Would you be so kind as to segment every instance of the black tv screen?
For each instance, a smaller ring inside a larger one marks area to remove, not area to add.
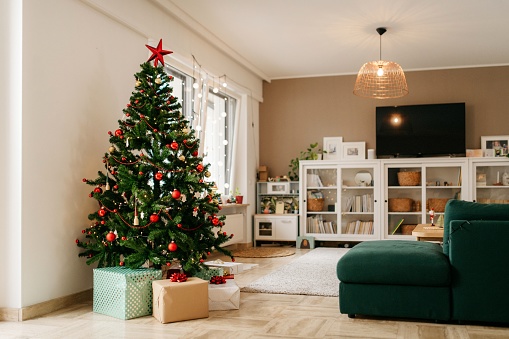
[[[451,103],[447,104],[436,104],[376,107],[376,152],[378,158],[401,157],[465,156],[465,103]]]

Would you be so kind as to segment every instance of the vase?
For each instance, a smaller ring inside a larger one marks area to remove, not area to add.
[[[243,200],[243,196],[239,195],[240,196],[236,196],[235,199],[236,204],[242,204]]]

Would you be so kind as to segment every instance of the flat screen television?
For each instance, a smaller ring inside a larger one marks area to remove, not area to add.
[[[465,103],[450,103],[446,104],[434,104],[376,107],[376,153],[378,158],[405,157],[461,156],[465,156]]]

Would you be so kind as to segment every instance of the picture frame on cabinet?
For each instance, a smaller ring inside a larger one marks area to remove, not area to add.
[[[343,139],[342,137],[324,137],[323,142],[323,150],[325,151],[323,155],[323,159],[326,160],[341,160],[341,154]]]
[[[481,146],[483,153],[483,157],[503,157],[508,155],[509,140],[509,136],[481,136]]]
[[[297,239],[296,244],[298,249],[314,249],[315,247],[315,238],[311,236],[298,236]]]
[[[365,142],[344,142],[346,143],[342,143],[342,160],[364,160],[365,158]]]

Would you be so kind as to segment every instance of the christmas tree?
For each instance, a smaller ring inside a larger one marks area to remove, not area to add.
[[[147,45],[153,54],[141,67],[141,71],[135,74],[135,88],[114,132],[108,132],[111,146],[103,158],[105,173],[99,171],[96,179],[82,179],[85,183],[94,187],[89,196],[97,200],[99,205],[96,211],[88,215],[93,224],[82,231],[86,240],[76,240],[77,245],[84,249],[78,256],[88,257],[87,264],[97,263],[98,267],[111,266],[124,266],[136,269],[149,261],[156,268],[179,261],[184,271],[193,274],[202,268],[203,262],[214,248],[233,259],[230,252],[219,246],[232,237],[221,230],[225,217],[216,215],[220,209],[219,196],[214,190],[214,183],[207,181],[209,164],[203,164],[203,158],[199,156],[199,142],[188,120],[181,114],[180,105],[172,93],[171,82],[173,78],[165,73],[163,56],[173,52],[162,49],[162,40],[156,48]],[[154,59],[154,65],[149,64]]]

